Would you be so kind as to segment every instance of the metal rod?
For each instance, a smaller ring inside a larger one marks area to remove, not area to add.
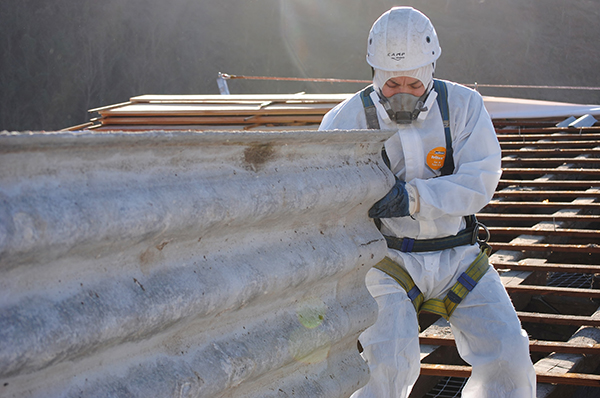
[[[494,197],[542,197],[546,199],[554,197],[571,197],[575,198],[579,197],[584,198],[597,198],[600,196],[600,192],[578,191],[559,191],[555,190],[551,191],[545,190],[544,191],[538,190],[523,190],[507,191],[503,190],[495,192]]]
[[[528,131],[529,129],[544,128],[559,128],[555,125],[566,119],[563,117],[561,118],[531,119],[497,119],[493,120],[493,124],[498,130],[498,132],[510,131],[512,130],[517,131],[515,125],[524,130],[524,131]]]
[[[568,273],[584,273],[589,274],[600,273],[600,266],[591,265],[569,264],[548,263],[540,264],[530,264],[518,262],[493,261],[492,265],[497,269],[513,269],[525,271],[555,272]]]
[[[554,236],[564,236],[576,238],[585,238],[598,240],[600,243],[600,230],[574,229],[559,228],[553,229],[537,229],[521,227],[486,227],[492,235],[531,235]]]
[[[594,175],[600,175],[600,169],[573,168],[515,168],[502,168],[503,174],[548,174],[569,175],[567,174],[585,175],[589,174]]]
[[[499,185],[529,186],[532,187],[550,187],[571,188],[575,187],[590,188],[596,187],[600,188],[600,181],[585,180],[571,181],[556,180],[542,181],[510,180],[512,179],[502,179],[499,181]]]
[[[477,87],[498,88],[512,88],[535,89],[548,89],[571,90],[600,90],[600,87],[588,86],[560,86],[538,85],[527,85],[505,84],[486,84],[476,83]],[[471,84],[463,84],[469,86],[474,86]]]
[[[600,376],[596,375],[576,373],[564,373],[560,374],[545,372],[536,372],[536,378],[538,383],[543,383],[569,385],[600,387]],[[468,378],[471,374],[471,366],[450,365],[432,364],[422,363],[420,374],[427,376],[438,376],[453,377]]]
[[[551,208],[574,209],[600,209],[600,203],[583,203],[561,202],[535,202],[503,201],[490,201],[486,207],[493,207],[491,208],[500,207],[535,208]]]
[[[584,147],[595,147],[600,146],[600,142],[596,140],[590,141],[562,141],[558,142],[554,141],[529,141],[517,142],[513,141],[509,142],[500,142],[501,148],[524,147],[555,147],[559,145],[563,147],[565,146]]]
[[[236,79],[255,80],[263,80],[286,81],[298,81],[321,82],[325,82],[332,83],[336,82],[349,83],[361,83],[365,84],[372,83],[372,80],[343,79],[331,78],[308,78],[286,77],[259,76],[229,75],[231,74],[222,73],[221,74],[224,78],[230,80]]]
[[[539,155],[556,155],[571,154],[575,156],[577,155],[596,154],[600,154],[600,148],[565,148],[543,149],[529,149],[529,148],[525,150],[521,149],[502,149],[502,153],[504,156],[509,155],[527,156],[532,155],[532,156]]]
[[[498,140],[502,142],[506,140],[507,141],[512,139],[516,141],[525,139],[529,140],[540,139],[561,140],[565,140],[572,139],[577,141],[582,140],[600,140],[600,133],[584,133],[580,134],[574,133],[570,133],[558,134],[550,132],[545,133],[547,134],[532,133],[528,134],[502,134],[498,135]]]
[[[535,295],[548,295],[566,297],[581,297],[593,299],[597,299],[600,298],[600,290],[596,289],[572,288],[553,287],[545,286],[521,285],[517,285],[513,286],[505,286],[508,293],[525,293]],[[589,317],[579,317],[588,320],[591,322],[597,322],[600,326],[600,319],[595,320]],[[573,318],[572,320],[580,321],[579,318]],[[544,315],[552,315],[550,314],[541,314]],[[560,315],[564,317],[568,315]]]
[[[520,163],[525,164],[529,163],[540,164],[563,164],[567,163],[580,164],[600,164],[600,158],[523,158],[519,157],[515,158],[506,157],[502,159],[502,164],[511,163]]]
[[[530,340],[529,344],[530,350],[534,352],[549,352],[547,353],[555,352],[577,354],[589,354],[596,355],[600,354],[600,344],[588,345],[578,345],[561,342],[534,340]],[[453,337],[435,336],[419,336],[419,343],[423,345],[446,346],[456,346],[456,342]]]
[[[226,79],[266,80],[283,81],[302,81],[325,82],[346,82],[367,83],[371,83],[373,80],[344,79],[324,78],[303,78],[287,77],[265,76],[257,76],[235,75],[219,72],[219,75]],[[476,84],[466,83],[462,85],[473,87],[500,88],[517,88],[540,89],[569,90],[600,90],[600,87],[586,86],[559,86],[537,85],[512,85],[484,84],[474,83]]]
[[[516,128],[506,128],[501,123],[494,122],[497,135],[507,135],[516,134],[522,136],[527,136],[535,134],[549,134],[553,133],[570,134],[577,132],[593,133],[599,131],[600,131],[600,126],[580,127],[556,127],[555,124],[523,125],[520,129]]]
[[[422,363],[420,373],[421,375],[430,376],[434,376],[457,377],[466,378],[470,377],[471,373],[471,366],[448,365],[436,364],[432,364]]]
[[[536,378],[538,383],[556,384],[585,386],[600,387],[600,376],[596,375],[589,374],[573,373],[568,373],[558,374],[547,372],[536,372]]]
[[[600,319],[594,319],[590,317],[569,315],[544,314],[523,312],[517,311],[518,318],[523,322],[563,325],[578,326],[592,326],[596,327],[600,326]]]
[[[549,251],[556,252],[579,253],[587,254],[600,253],[600,244],[575,245],[563,244],[516,244],[496,242],[488,242],[494,250],[524,251],[538,251],[545,252]]]
[[[596,221],[596,222],[600,221],[600,216],[594,215],[564,215],[558,214],[554,215],[532,214],[502,214],[482,213],[478,213],[476,217],[480,220],[514,221],[526,221],[530,222],[549,221],[551,222],[556,221]]]

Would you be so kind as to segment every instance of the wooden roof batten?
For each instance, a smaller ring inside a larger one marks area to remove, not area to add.
[[[598,199],[600,188],[598,182],[584,179],[588,173],[565,173],[581,160],[594,155],[580,151],[585,147],[577,146],[569,163],[564,162],[556,169],[540,169],[535,172],[527,172],[511,166],[514,162],[505,162],[517,156],[527,156],[530,152],[526,145],[533,142],[530,136],[523,134],[523,147],[513,153],[506,151],[506,140],[502,140],[504,173],[521,177],[515,181],[506,180],[500,184],[494,201],[479,214],[478,218],[488,225],[494,239],[504,236],[514,236],[509,241],[490,242],[495,251],[490,261],[502,274],[501,278],[514,303],[521,321],[527,324],[538,323],[557,325],[579,326],[579,330],[564,343],[532,339],[530,349],[533,354],[545,350],[552,350],[551,354],[535,361],[538,384],[537,398],[547,397],[561,389],[570,388],[575,385],[600,387],[600,376],[593,374],[600,362],[597,350],[600,339],[597,299],[599,290],[552,287],[544,286],[549,272],[597,274],[600,269],[600,264],[557,264],[546,261],[554,254],[560,252],[588,254],[597,253],[600,242],[600,219],[594,202]],[[533,313],[524,311],[532,297],[551,297],[555,301],[563,299],[589,301],[588,307],[595,307],[596,311],[591,316],[542,313]],[[436,345],[441,347],[454,344],[450,331],[444,320],[439,320],[421,333],[422,353],[424,360],[434,352]],[[434,365],[423,363],[422,377],[469,377],[470,368],[455,364],[440,364]],[[553,193],[542,190],[550,181],[558,193],[573,187],[576,180],[581,191],[570,191],[571,202],[565,203],[547,200]],[[560,147],[563,137],[545,136],[535,138],[552,141],[544,145]],[[584,245],[569,245],[553,242],[571,238],[586,240]],[[532,200],[532,193],[537,204],[523,202],[524,206],[506,200]],[[552,232],[572,230],[576,224],[578,233],[568,234],[557,234]],[[511,222],[524,223],[528,226],[512,227]],[[596,150],[600,147],[600,140],[590,147]],[[537,174],[541,176],[531,180],[526,179]],[[498,128],[498,136],[502,138],[502,129]],[[548,209],[553,209],[551,214],[544,213]],[[523,214],[531,211],[533,206],[536,212]],[[524,127],[521,133],[528,133]]]

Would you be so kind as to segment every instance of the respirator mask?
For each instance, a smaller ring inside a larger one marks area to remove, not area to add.
[[[384,96],[380,89],[378,93],[380,101],[390,119],[398,124],[410,124],[419,117],[420,112],[425,112],[429,109],[426,104],[426,100],[429,94],[429,90],[423,96],[419,97],[406,93],[398,93],[388,98]]]
[[[396,71],[392,71],[373,68],[373,85],[381,103],[388,117],[397,124],[410,124],[415,120],[424,118],[428,110],[432,107],[436,97],[435,90],[432,89],[433,85],[433,75],[435,68],[435,63],[430,63],[412,70]],[[399,93],[387,98],[382,94],[382,88],[390,78],[405,76],[417,79],[422,82],[426,89],[424,95],[419,97],[406,93]]]

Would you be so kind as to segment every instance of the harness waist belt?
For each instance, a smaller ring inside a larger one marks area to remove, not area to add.
[[[466,228],[455,235],[442,238],[430,239],[425,239],[399,238],[383,235],[387,242],[388,247],[403,252],[420,252],[439,251],[448,249],[459,246],[468,245],[473,245],[477,242],[478,230],[477,225]]]

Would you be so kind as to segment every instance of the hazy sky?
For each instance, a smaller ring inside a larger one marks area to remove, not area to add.
[[[143,0],[54,0],[48,3],[38,0],[0,1],[0,129],[56,129],[88,121],[87,109],[125,101],[130,97],[143,94],[214,94],[219,92],[215,81],[219,72],[241,75],[360,79],[370,79],[370,69],[365,60],[366,42],[369,29],[376,18],[393,5],[413,5],[431,17],[440,37],[442,55],[438,62],[436,76],[462,83],[588,86],[600,86],[597,72],[600,56],[598,41],[600,31],[598,2],[589,0],[424,0],[407,2],[350,0],[174,0],[168,2]],[[231,93],[356,92],[362,84],[294,83],[237,80],[229,82]],[[482,94],[556,100],[583,103],[600,103],[600,91],[584,91],[481,89]]]

